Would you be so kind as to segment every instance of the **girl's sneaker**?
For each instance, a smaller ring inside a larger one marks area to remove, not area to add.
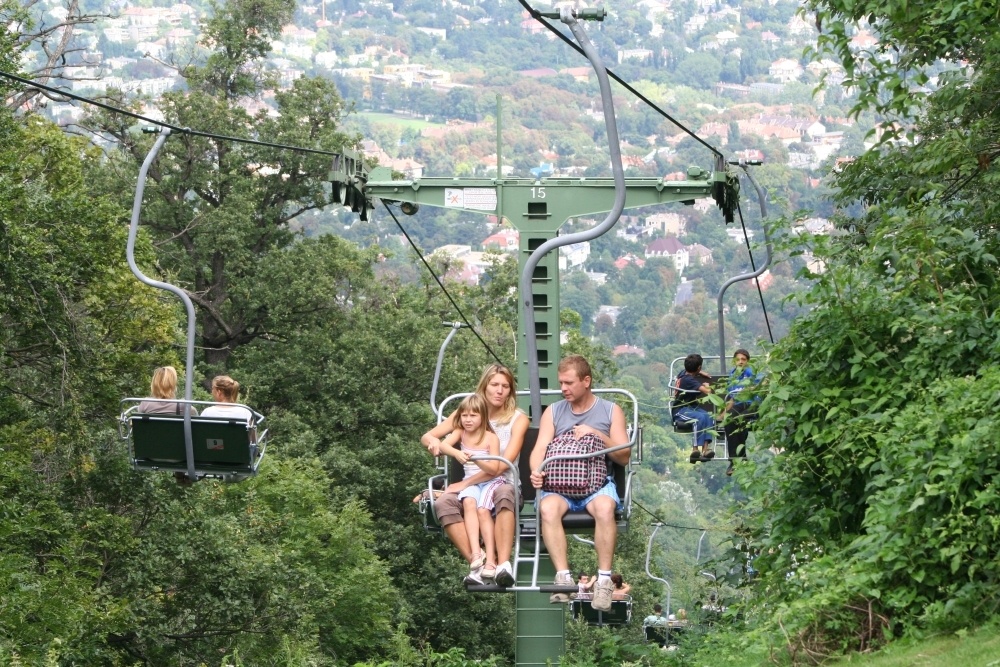
[[[482,568],[472,568],[469,573],[464,579],[464,583],[467,585],[483,585],[483,580],[481,574]]]

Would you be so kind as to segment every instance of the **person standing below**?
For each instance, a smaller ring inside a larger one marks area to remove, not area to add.
[[[702,371],[703,359],[700,354],[690,354],[684,360],[684,370],[678,376],[675,383],[675,394],[672,417],[675,423],[694,422],[695,432],[695,444],[689,458],[691,464],[709,461],[716,455],[712,447],[712,430],[716,424],[713,418],[706,410],[698,407],[699,402],[712,392],[710,384],[711,376]]]
[[[549,445],[555,437],[572,430],[577,439],[587,434],[595,434],[607,448],[629,443],[624,414],[620,407],[595,395],[591,390],[592,376],[590,365],[583,356],[571,355],[561,360],[556,371],[563,399],[549,406],[541,417],[537,442],[531,454],[531,483],[538,491],[536,504],[541,523],[543,540],[556,571],[554,583],[561,586],[574,586],[568,563],[566,534],[562,524],[563,515],[571,511],[587,511],[595,520],[594,542],[598,564],[598,576],[594,588],[592,607],[600,611],[610,611],[614,587],[611,579],[613,559],[617,535],[615,512],[622,507],[614,481],[610,475],[604,487],[586,498],[576,499],[542,490],[546,473],[538,469],[545,458]],[[607,456],[620,465],[628,465],[631,449],[622,449]],[[552,603],[568,602],[569,596],[563,593],[555,593],[549,598]]]
[[[483,584],[483,578],[493,577],[496,584],[504,587],[515,585],[511,558],[515,536],[515,511],[518,462],[525,435],[530,424],[527,415],[516,407],[515,384],[513,375],[509,369],[499,364],[490,364],[482,374],[475,392],[486,400],[489,408],[489,421],[500,442],[500,454],[514,465],[513,473],[508,465],[503,472],[509,482],[496,489],[493,495],[493,507],[498,565],[493,573],[487,569],[471,570],[465,581],[471,584]],[[473,561],[473,549],[468,539],[463,520],[462,506],[457,493],[445,491],[434,503],[434,511],[443,530],[468,563]],[[452,430],[449,423],[453,415],[422,436],[421,442],[434,457],[440,455],[441,440]],[[481,471],[466,482],[477,483],[487,479],[487,473]]]
[[[452,457],[464,466],[464,476],[462,481],[449,485],[448,492],[458,491],[458,499],[462,504],[467,538],[474,551],[470,565],[470,572],[487,569],[495,572],[495,542],[492,512],[494,490],[505,483],[505,479],[500,473],[500,465],[493,460],[477,462],[470,461],[473,456],[499,456],[499,441],[488,421],[488,408],[485,400],[477,394],[472,394],[462,401],[452,421],[453,432],[445,437],[440,446],[440,452]],[[470,482],[480,471],[485,472],[489,478],[479,482]],[[483,550],[479,551],[480,537],[483,545]]]
[[[182,416],[184,412],[183,403],[174,400],[165,402],[169,399],[176,399],[178,376],[174,367],[169,366],[155,368],[152,379],[150,391],[152,399],[166,399],[157,401],[145,400],[139,403],[137,412],[147,414],[165,414]],[[191,417],[197,416],[198,412],[195,407],[191,405]]]
[[[748,389],[759,381],[749,363],[750,355],[747,349],[736,349],[733,359],[734,366],[727,382],[726,404],[723,425],[730,462],[726,472],[726,476],[731,476],[734,469],[734,461],[737,456],[746,459],[746,441],[748,437],[750,423],[756,418],[756,410],[759,399],[755,396],[750,396]]]

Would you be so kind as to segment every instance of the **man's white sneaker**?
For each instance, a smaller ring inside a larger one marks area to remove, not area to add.
[[[497,585],[505,587],[513,586],[515,582],[511,566],[509,561],[505,561],[498,566],[495,573],[494,580]]]
[[[614,584],[609,578],[598,582],[595,587],[592,603],[592,609],[599,611],[610,611],[612,604]]]
[[[571,575],[567,573],[559,574],[557,574],[554,580],[554,585],[561,586],[569,586],[571,587],[576,585]],[[569,594],[556,592],[550,596],[550,603],[554,604],[570,602],[571,598]]]

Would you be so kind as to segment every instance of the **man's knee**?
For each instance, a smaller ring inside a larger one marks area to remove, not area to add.
[[[564,499],[557,495],[548,495],[541,500],[539,507],[539,512],[543,521],[560,521],[568,510],[568,505]]]
[[[602,495],[595,498],[586,506],[587,512],[591,514],[596,521],[607,521],[614,522],[617,504],[611,497]]]

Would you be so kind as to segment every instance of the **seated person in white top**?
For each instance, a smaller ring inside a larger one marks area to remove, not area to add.
[[[175,399],[178,379],[176,370],[171,366],[165,366],[155,369],[152,379],[150,388],[151,398],[158,399]],[[140,403],[137,410],[139,413],[152,414],[160,414],[183,415],[183,405],[178,402],[166,402],[145,400]],[[198,416],[198,410],[191,405],[191,416]]]
[[[233,404],[237,403],[240,387],[239,383],[230,377],[225,375],[215,377],[212,382],[212,394],[216,403],[204,409],[202,417],[217,417],[235,419],[251,423],[253,419],[253,413],[245,407]]]

